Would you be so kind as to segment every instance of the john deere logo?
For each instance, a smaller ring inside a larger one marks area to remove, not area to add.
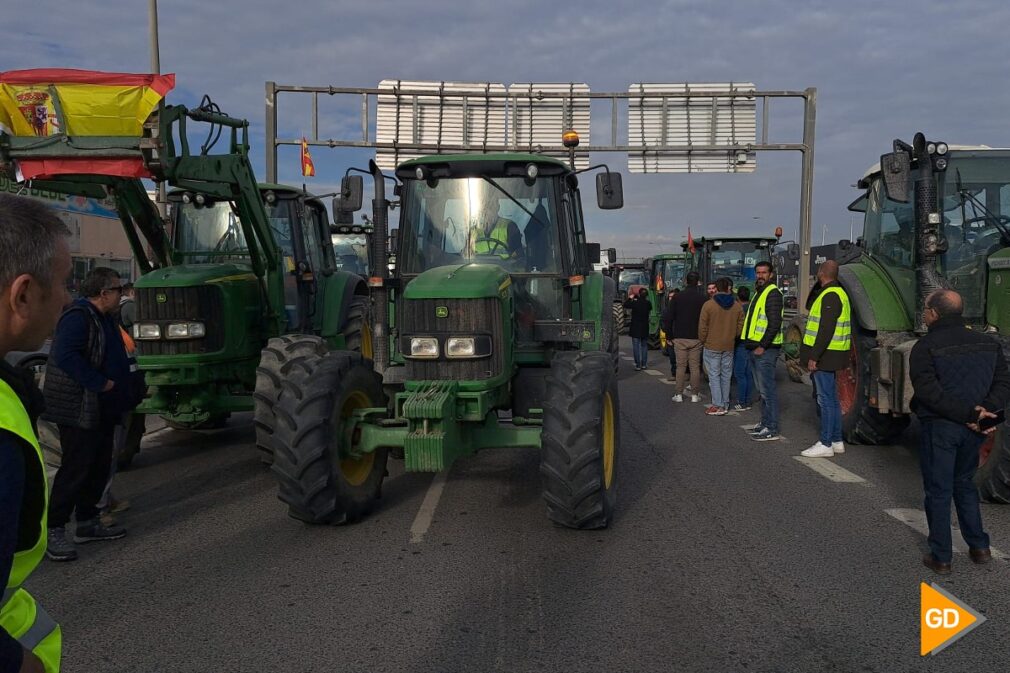
[[[444,318],[448,317],[448,308],[445,306],[436,306],[435,313],[437,318]]]
[[[167,301],[167,295],[163,293],[160,293],[156,294],[156,302],[159,303],[166,303]]]

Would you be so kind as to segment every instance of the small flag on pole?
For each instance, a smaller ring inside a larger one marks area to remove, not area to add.
[[[301,143],[301,165],[302,175],[305,177],[315,177],[315,172],[314,165],[310,154],[308,144],[306,139],[302,136]]]
[[[687,248],[689,252],[693,255],[695,252],[695,246],[693,237],[691,233],[690,226],[688,230],[687,241]]]

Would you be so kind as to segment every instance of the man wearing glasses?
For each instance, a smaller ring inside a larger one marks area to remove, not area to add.
[[[46,411],[43,417],[58,425],[62,454],[61,465],[54,479],[49,510],[47,555],[54,561],[71,561],[77,558],[76,543],[117,539],[127,534],[123,527],[102,525],[97,506],[108,480],[113,448],[114,428],[130,405],[129,390],[130,365],[115,314],[119,306],[122,289],[121,277],[111,268],[97,267],[87,275],[81,286],[81,296],[66,308],[55,330],[44,386]],[[73,536],[68,536],[65,527],[76,513],[76,528]]]

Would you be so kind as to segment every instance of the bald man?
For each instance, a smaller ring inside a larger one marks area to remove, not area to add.
[[[938,574],[951,573],[952,550],[950,508],[952,497],[956,508],[961,533],[969,548],[970,559],[979,565],[991,559],[990,540],[982,525],[978,493],[973,481],[984,436],[993,430],[981,431],[979,424],[983,418],[995,418],[997,412],[1005,409],[1010,392],[1010,377],[1000,344],[985,334],[969,329],[962,318],[963,303],[959,294],[951,290],[936,290],[925,299],[923,314],[929,332],[914,345],[910,355],[910,376],[914,391],[911,408],[919,418],[921,427],[920,462],[925,494],[924,507],[929,527],[928,541],[930,553],[923,557],[923,564]]]
[[[852,343],[851,306],[848,296],[838,281],[838,264],[832,259],[821,264],[818,270],[816,284],[807,303],[809,312],[800,352],[800,361],[808,370],[815,388],[817,403],[820,409],[820,436],[818,441],[800,453],[806,457],[828,458],[844,452],[842,433],[842,414],[836,388],[836,372],[847,367]]]

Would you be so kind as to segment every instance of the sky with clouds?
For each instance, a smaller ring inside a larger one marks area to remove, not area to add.
[[[1010,77],[1005,32],[1010,23],[1010,2],[989,0],[934,1],[710,0],[545,3],[530,0],[397,2],[390,0],[359,2],[303,0],[159,0],[161,71],[177,73],[177,87],[168,100],[193,105],[206,93],[226,112],[252,121],[253,156],[258,174],[264,177],[264,83],[268,80],[291,85],[375,87],[381,79],[516,82],[587,82],[594,91],[624,91],[632,82],[704,82],[751,81],[764,90],[817,88],[813,243],[842,239],[861,226],[845,208],[858,195],[852,185],[897,136],[910,141],[916,130],[951,143],[1009,147]],[[781,224],[787,240],[797,236],[800,164],[799,153],[761,153],[756,173],[744,175],[628,175],[623,156],[599,156],[625,173],[625,209],[603,212],[587,197],[587,224],[591,238],[631,256],[675,249],[690,225],[693,234],[766,234]],[[53,66],[139,73],[149,70],[148,3],[140,0],[37,0],[0,22],[3,70]],[[308,183],[313,192],[329,191],[349,164],[363,165],[367,154],[320,148],[313,151],[318,177]],[[771,142],[800,142],[801,103],[779,102],[770,114]],[[310,130],[308,108],[292,97],[280,103],[281,136],[294,137]],[[333,137],[357,119],[323,107],[320,134]],[[297,149],[281,148],[280,181],[301,183]]]

